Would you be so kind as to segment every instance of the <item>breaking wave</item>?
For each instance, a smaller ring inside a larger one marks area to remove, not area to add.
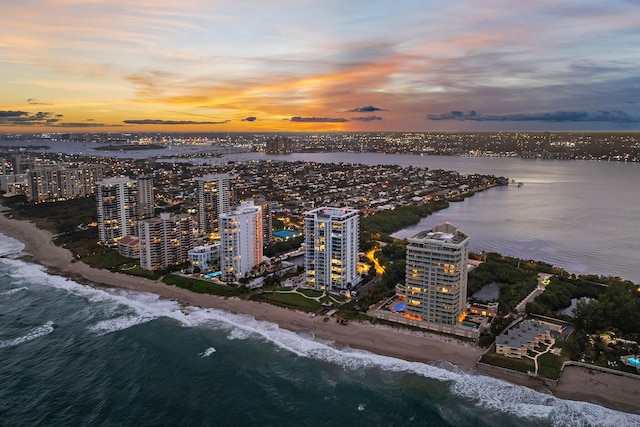
[[[463,370],[446,363],[432,364],[412,362],[349,348],[338,349],[332,342],[324,341],[283,329],[276,324],[257,320],[248,315],[236,314],[209,308],[185,307],[174,301],[164,300],[154,294],[115,289],[99,289],[79,284],[66,278],[47,274],[42,267],[6,257],[3,262],[10,263],[13,275],[29,278],[28,282],[59,288],[92,302],[95,310],[103,310],[105,319],[96,319],[89,329],[99,334],[113,333],[159,318],[171,318],[184,327],[205,327],[226,331],[228,340],[257,339],[267,341],[278,347],[301,357],[324,361],[341,367],[346,370],[379,369],[391,372],[404,372],[446,383],[455,396],[480,408],[553,425],[583,425],[640,426],[640,416],[616,411],[589,403],[564,400],[528,388]],[[48,322],[19,338],[0,342],[0,348],[18,345],[53,332],[53,322]],[[198,355],[206,358],[216,351],[212,346]]]
[[[11,295],[24,290],[29,290],[29,288],[27,287],[21,287],[17,288],[14,288],[0,293],[0,296],[6,296]]]
[[[51,320],[42,325],[33,329],[26,334],[17,338],[9,340],[0,341],[0,348],[12,347],[17,346],[24,343],[32,341],[38,338],[49,334],[54,331],[54,324]]]
[[[212,347],[209,347],[197,355],[201,357],[201,358],[205,358],[210,356],[217,351],[216,350],[216,349]]]
[[[13,256],[19,255],[24,250],[25,246],[23,243],[15,239],[0,233],[0,257]]]

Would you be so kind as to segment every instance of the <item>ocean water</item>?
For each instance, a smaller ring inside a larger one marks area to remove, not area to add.
[[[86,286],[45,272],[43,268],[19,259],[23,244],[0,234],[0,425],[165,425],[296,426],[386,425],[391,426],[453,426],[640,425],[640,416],[619,412],[588,403],[568,401],[461,369],[445,362],[433,364],[414,363],[355,350],[336,349],[330,342],[314,340],[311,335],[294,334],[273,324],[218,310],[185,307],[152,294]]]

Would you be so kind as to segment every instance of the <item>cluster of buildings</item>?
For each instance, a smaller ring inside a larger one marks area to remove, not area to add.
[[[362,280],[358,273],[359,215],[373,206],[394,205],[398,194],[422,201],[427,197],[445,196],[455,191],[463,191],[471,184],[475,188],[494,184],[489,177],[473,176],[463,178],[455,173],[414,168],[408,170],[395,166],[362,167],[295,162],[282,164],[276,162],[245,165],[238,165],[238,169],[213,174],[207,173],[189,180],[193,196],[188,213],[176,214],[165,212],[155,215],[156,198],[153,176],[140,174],[134,179],[124,177],[104,178],[105,165],[56,163],[28,164],[18,154],[10,164],[13,174],[3,173],[2,183],[8,183],[11,175],[21,171],[29,176],[29,200],[37,202],[62,200],[92,194],[96,195],[98,236],[101,244],[116,247],[122,255],[139,259],[142,269],[161,270],[189,262],[193,273],[220,272],[216,277],[227,282],[236,282],[249,276],[254,268],[263,262],[263,246],[273,243],[272,204],[265,200],[247,198],[248,188],[270,194],[284,193],[280,202],[299,200],[299,227],[304,230],[304,283],[311,288],[346,294]],[[457,328],[466,317],[466,282],[469,238],[452,225],[444,224],[408,239],[406,283],[396,287],[397,298],[404,305],[391,313],[408,321]],[[274,137],[272,144],[286,146],[290,141]],[[302,192],[305,188],[314,195],[307,205]],[[253,168],[253,173],[242,173],[247,166]]]
[[[270,139],[265,140],[265,152],[271,154],[281,154],[290,153],[294,152],[294,148],[293,143],[291,138],[283,136],[277,136]]]
[[[127,178],[109,178],[96,183],[97,223],[100,242],[105,245],[116,246],[121,254],[140,259],[140,267],[150,270],[159,270],[189,261],[194,272],[203,273],[218,269],[220,281],[235,282],[247,276],[253,269],[263,262],[263,246],[265,241],[271,241],[273,233],[271,223],[270,203],[264,200],[251,200],[235,203],[234,175],[226,173],[196,177],[196,215],[162,213],[158,216],[153,216],[153,206],[146,203],[153,200],[152,183],[144,177],[134,180]],[[305,267],[307,285],[316,289],[348,293],[350,288],[361,280],[357,271],[359,232],[359,210],[348,208],[322,207],[305,213]],[[212,243],[196,245],[197,240],[205,240]]]
[[[124,177],[104,178],[104,165],[68,164],[64,163],[28,164],[18,155],[12,159],[11,170],[27,174],[28,199],[35,202],[54,201],[96,194],[98,238],[101,244],[116,247],[122,255],[139,259],[142,269],[161,270],[190,261],[192,271],[202,273],[218,270],[221,281],[234,282],[248,276],[252,269],[263,262],[263,246],[273,242],[271,203],[263,199],[251,199],[238,204],[237,196],[249,184],[258,186],[265,175],[259,174],[242,177],[230,172],[203,175],[193,179],[194,207],[189,213],[173,214],[165,212],[155,216],[155,195],[153,178],[148,175],[139,175],[134,179]],[[466,310],[466,270],[468,254],[468,237],[448,223],[421,233],[408,240],[406,283],[396,287],[397,297],[406,304],[400,314],[407,320],[454,326],[463,321]],[[325,207],[313,208],[313,204],[301,213],[304,239],[305,269],[305,284],[313,288],[347,294],[361,279],[357,271],[360,209],[345,207]],[[349,173],[339,166],[329,168],[314,164],[293,164],[282,190],[291,190],[291,185],[304,185],[313,179],[318,191],[324,182],[345,183],[339,188],[325,188],[323,197],[316,197],[316,203],[333,202],[332,195],[347,196],[352,188],[361,192],[371,186],[359,178],[360,168],[351,169],[352,178],[345,180]],[[416,181],[439,187],[442,181],[456,185],[445,172],[428,173],[422,169],[410,170],[408,174],[385,167],[373,167],[366,176],[379,174],[375,184],[382,191],[389,182],[407,182],[405,190],[416,194],[410,179],[414,174],[422,178]],[[369,201],[390,202],[385,192],[372,188],[367,192]],[[11,188],[9,176],[22,175],[2,173],[2,185]],[[278,185],[281,174],[269,173],[271,185]],[[284,140],[273,138],[274,144],[286,144]],[[358,202],[355,198],[348,198],[343,202]]]
[[[263,219],[263,215],[270,217],[268,203],[263,200],[257,204],[252,200],[237,204],[234,195],[234,176],[230,174],[215,174],[196,178],[197,209],[194,215],[188,213],[180,214],[163,213],[154,217],[154,197],[153,182],[148,176],[142,176],[135,180],[123,177],[105,179],[96,183],[97,223],[99,239],[102,244],[117,247],[121,254],[134,258],[139,258],[141,267],[148,270],[160,270],[191,261],[199,273],[220,267],[223,281],[234,282],[247,275],[252,268],[262,262],[263,240],[271,241],[272,230],[263,228],[263,223],[271,224],[270,218]],[[198,240],[215,242],[211,244],[195,245]],[[262,232],[268,233],[266,239]]]
[[[103,178],[105,169],[103,165],[83,163],[36,163],[31,159],[17,154],[8,159],[0,158],[0,190],[9,195],[25,195],[28,201],[36,203],[60,201],[89,196],[94,193],[95,183]]]

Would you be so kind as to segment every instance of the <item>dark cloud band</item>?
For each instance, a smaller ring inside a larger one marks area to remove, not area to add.
[[[383,110],[379,108],[372,105],[367,106],[355,108],[347,111],[348,112],[364,113],[368,113],[376,111],[381,111]]]
[[[461,111],[450,111],[452,112],[437,115],[431,114],[426,116],[427,120],[442,121],[446,120],[465,121],[518,121],[567,122],[601,122],[624,123],[636,123],[640,122],[640,118],[632,116],[625,112],[619,111],[598,111],[594,112],[580,111],[561,111],[537,113],[517,114],[482,114],[472,111],[465,113]]]
[[[230,122],[230,120],[218,121],[180,121],[172,120],[150,119],[146,119],[138,120],[132,119],[130,120],[123,120],[123,123],[128,124],[154,125],[210,125],[225,124]]]
[[[294,122],[307,123],[331,123],[348,122],[349,120],[345,118],[340,118],[318,117],[304,117],[294,116],[296,117],[291,117],[290,121]]]
[[[5,110],[0,112],[0,125],[6,125],[10,126],[14,125],[25,126],[51,125],[61,120],[60,119],[61,115],[56,115],[51,112],[38,112],[33,114],[23,111],[17,111]]]
[[[376,121],[384,119],[380,116],[370,115],[371,116],[356,117],[352,117],[351,120],[367,122],[370,121]]]

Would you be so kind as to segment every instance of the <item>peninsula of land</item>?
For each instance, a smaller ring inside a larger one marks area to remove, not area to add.
[[[474,369],[483,352],[481,348],[466,342],[433,334],[366,323],[352,322],[346,327],[333,322],[323,322],[321,317],[311,317],[306,313],[290,310],[259,302],[194,293],[184,289],[165,285],[164,283],[90,267],[82,262],[73,262],[70,251],[52,244],[52,233],[35,227],[34,223],[7,218],[5,211],[0,217],[0,232],[25,244],[24,251],[29,260],[44,266],[53,274],[58,274],[87,285],[113,287],[136,291],[154,293],[163,298],[174,300],[186,306],[206,307],[251,315],[258,320],[271,322],[293,332],[309,334],[319,339],[335,342],[336,347],[366,350],[376,354],[412,361],[428,363],[446,361],[458,366]],[[501,378],[548,393],[564,399],[587,401],[615,409],[640,414],[640,380],[572,366],[565,369],[557,386],[547,389],[538,383],[531,381]]]

